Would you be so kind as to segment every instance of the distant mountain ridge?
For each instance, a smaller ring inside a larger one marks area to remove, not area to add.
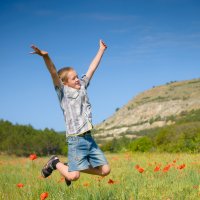
[[[103,138],[106,140],[111,140],[114,138],[120,138],[122,135],[131,138],[139,137],[134,134],[134,133],[142,130],[155,128],[156,127],[162,127],[166,125],[169,125],[174,123],[173,119],[181,114],[181,113],[190,111],[200,109],[200,79],[194,79],[192,80],[183,81],[177,82],[171,82],[164,85],[158,86],[143,92],[136,96],[120,109],[117,110],[115,114],[100,124],[95,127],[95,138]]]

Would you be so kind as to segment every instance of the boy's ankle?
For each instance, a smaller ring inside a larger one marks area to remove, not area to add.
[[[59,161],[61,160],[57,159],[52,162],[52,166],[54,169],[55,171],[57,169],[56,164],[57,166],[57,163],[61,162]]]

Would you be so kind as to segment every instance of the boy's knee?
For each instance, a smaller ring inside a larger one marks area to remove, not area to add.
[[[73,181],[74,181],[78,180],[80,176],[80,172],[76,172],[78,171],[74,172],[71,172],[69,178],[68,176],[68,180]]]
[[[109,166],[110,165],[106,165],[102,167],[102,175],[105,176],[109,175],[111,170]]]

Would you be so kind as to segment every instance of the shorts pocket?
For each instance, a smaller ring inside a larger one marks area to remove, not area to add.
[[[69,162],[72,162],[74,160],[79,160],[77,152],[77,147],[79,143],[79,138],[74,136],[75,137],[69,137],[68,140],[68,158]]]
[[[67,140],[68,145],[72,145],[73,146],[78,144],[79,138],[75,136],[69,136]]]

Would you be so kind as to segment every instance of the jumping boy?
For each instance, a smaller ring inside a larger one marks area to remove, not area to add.
[[[39,48],[33,45],[31,46],[33,50],[32,54],[37,54],[43,57],[45,63],[49,72],[50,72],[60,103],[61,108],[63,112],[67,129],[66,134],[68,146],[68,164],[61,163],[57,156],[52,156],[42,169],[41,173],[44,178],[48,177],[56,169],[63,175],[68,186],[70,185],[72,181],[78,180],[80,176],[80,172],[82,172],[95,175],[104,176],[108,175],[110,172],[110,168],[106,159],[103,153],[95,142],[91,135],[92,124],[91,105],[88,98],[87,92],[87,88],[92,77],[98,66],[105,51],[107,47],[105,43],[101,39],[99,42],[99,49],[96,55],[90,65],[86,74],[79,80],[77,73],[72,67],[65,67],[57,71],[47,52],[39,49]]]

